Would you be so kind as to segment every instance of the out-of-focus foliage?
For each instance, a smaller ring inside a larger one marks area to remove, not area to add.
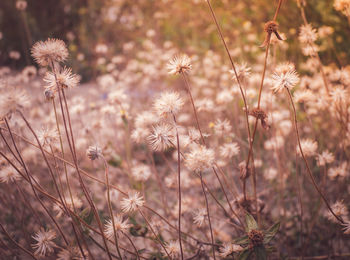
[[[67,42],[72,56],[70,64],[86,78],[95,77],[98,71],[104,71],[103,62],[95,48],[99,44],[106,44],[109,48],[103,57],[119,54],[128,42],[135,42],[142,43],[150,29],[155,35],[159,44],[167,40],[171,41],[187,51],[196,50],[196,54],[204,53],[209,49],[216,51],[223,51],[216,30],[204,1],[195,0],[187,1],[163,0],[138,0],[134,1],[120,0],[63,0],[59,1],[49,0],[28,0],[27,8],[23,11],[16,10],[16,1],[10,0],[1,0],[0,5],[0,31],[2,35],[0,42],[0,63],[17,67],[22,67],[32,62],[29,56],[29,47],[36,41],[54,37],[62,39]],[[241,59],[253,61],[261,51],[259,47],[264,38],[263,25],[273,16],[274,8],[270,8],[278,2],[271,0],[234,1],[226,0],[212,0],[213,4],[232,52],[241,52],[242,46],[247,46],[240,55]],[[310,23],[316,28],[327,30],[327,26],[331,27],[334,32],[323,39],[320,55],[325,64],[334,62],[341,66],[350,56],[350,52],[347,46],[347,39],[350,29],[345,16],[333,9],[333,1],[323,0],[308,0],[305,10]],[[298,29],[302,22],[301,16],[295,0],[284,1],[278,20],[282,32],[289,45],[284,55],[290,60],[296,63],[304,57],[298,51],[299,46],[297,41]],[[21,52],[21,58],[15,61],[8,56],[11,51],[17,51]]]

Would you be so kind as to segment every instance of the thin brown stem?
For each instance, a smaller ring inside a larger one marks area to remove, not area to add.
[[[304,154],[301,144],[296,115],[296,111],[292,96],[289,89],[287,88],[286,88],[293,110],[294,119],[296,135],[297,135],[297,139],[300,153],[305,163],[307,170],[307,172],[311,180],[314,187],[326,205],[328,209],[335,218],[342,224],[344,224],[344,222],[341,217],[337,216],[332,209],[327,199],[318,186],[314,177],[311,171],[307,160]]]
[[[109,170],[107,162],[103,156],[102,155],[103,164],[104,162],[105,171],[105,175],[107,191],[107,201],[109,212],[113,227],[113,231],[114,235],[116,249],[119,256],[122,259],[121,253],[119,247],[117,234],[115,226],[115,222],[113,212],[110,196],[110,192],[109,177]]]
[[[202,174],[200,171],[199,175],[200,177],[202,190],[205,198],[206,207],[208,218],[208,222],[210,230],[211,239],[212,247],[212,251],[214,259],[215,260],[216,258],[215,252],[214,239],[212,228],[210,215],[208,201],[204,186],[203,181]]]
[[[23,167],[25,171],[31,187],[36,198],[39,202],[50,218],[54,223],[57,228],[63,239],[67,245],[69,244],[62,230],[62,229],[58,223],[52,215],[48,209],[42,201],[38,195],[33,185],[32,180],[31,178],[35,179],[29,174],[29,171],[27,167],[17,146],[11,131],[10,127],[6,118],[5,117],[5,122],[8,130],[10,134],[11,139],[14,147],[17,153]]]
[[[180,145],[179,136],[178,132],[176,119],[175,114],[172,113],[176,131],[177,147],[177,158],[178,182],[178,201],[179,205],[178,210],[178,236],[180,248],[181,258],[183,260],[184,258],[182,245],[181,232],[181,166],[180,149]]]
[[[142,216],[146,222],[148,226],[151,230],[153,234],[155,237],[155,238],[159,243],[169,258],[169,259],[173,259],[172,258],[169,254],[166,248],[163,244],[161,240],[160,240],[158,235],[155,232],[152,226],[147,218],[141,209],[140,207],[138,210],[139,212]]]

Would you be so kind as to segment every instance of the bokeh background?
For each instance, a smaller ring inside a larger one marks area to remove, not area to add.
[[[0,65],[5,65],[19,69],[33,63],[29,50],[34,42],[52,37],[63,39],[68,45],[70,52],[70,65],[83,77],[83,81],[89,80],[106,71],[109,57],[121,53],[126,49],[133,48],[137,49],[148,37],[152,37],[156,44],[162,45],[167,41],[173,42],[178,49],[188,52],[195,50],[197,55],[212,50],[219,53],[224,51],[206,6],[201,0],[178,1],[174,0],[137,0],[133,1],[123,0],[28,0],[26,8],[19,9],[14,0],[1,0],[0,5]],[[240,52],[240,58],[248,62],[254,62],[261,52],[259,46],[264,39],[263,25],[273,14],[274,10],[271,6],[277,4],[277,0],[251,0],[247,1],[227,0],[211,1],[215,9],[232,52]],[[319,53],[324,64],[328,65],[335,62],[337,66],[343,66],[350,57],[350,50],[348,46],[348,37],[350,33],[350,27],[346,17],[341,13],[336,11],[331,0],[307,0],[305,11],[310,23],[326,36],[321,38],[321,49]],[[302,23],[300,12],[297,6],[299,0],[286,0],[280,14],[278,20],[281,30],[288,44],[288,49],[276,55],[283,55],[289,60],[297,64],[304,58],[300,51],[297,37],[299,28]]]

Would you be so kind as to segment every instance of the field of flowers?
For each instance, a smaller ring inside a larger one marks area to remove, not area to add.
[[[350,32],[350,0],[255,0],[247,1],[225,0],[103,0],[60,1],[42,0],[1,0],[0,8],[0,259],[182,259],[350,259],[350,177],[350,51],[348,43]]]

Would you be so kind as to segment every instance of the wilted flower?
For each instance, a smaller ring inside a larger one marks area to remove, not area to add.
[[[179,112],[182,107],[184,103],[183,99],[180,97],[179,93],[175,92],[165,92],[161,94],[161,95],[154,103],[154,108],[157,114],[162,117],[166,117],[170,114],[174,114],[175,115]]]
[[[317,150],[318,146],[317,142],[314,141],[310,139],[304,139],[302,140],[301,141],[301,146],[303,153],[306,157],[314,156]],[[301,155],[301,153],[298,145],[297,147],[297,151],[298,155]]]
[[[220,249],[220,256],[222,257],[226,257],[233,253],[236,253],[241,251],[244,249],[239,245],[238,245],[230,243],[225,243]]]
[[[101,148],[100,148],[97,146],[89,146],[89,147],[86,152],[87,157],[91,160],[94,160],[100,158],[102,156],[102,152]]]
[[[236,66],[236,70],[237,76],[240,82],[241,81],[242,81],[250,76],[251,72],[251,68],[245,63],[240,64],[242,65]],[[229,70],[230,74],[231,72],[232,78],[236,80],[236,75],[233,69]]]
[[[0,98],[0,119],[2,119],[6,117],[10,117],[12,113],[13,113],[28,106],[30,103],[25,91],[21,90],[17,90],[16,88],[4,93],[1,93]]]
[[[328,170],[328,175],[331,180],[333,180],[337,178],[337,177],[342,178],[346,177],[347,173],[347,162],[343,162],[340,166],[337,167],[333,167]]]
[[[168,243],[165,247],[169,255],[173,258],[177,258],[179,256],[180,252],[180,245],[178,241],[172,241]]]
[[[348,211],[346,207],[342,201],[336,201],[331,207],[336,216],[337,216],[344,219],[345,218],[347,217]],[[338,221],[334,215],[331,212],[327,211],[326,214],[326,216],[329,220],[334,222],[337,223]]]
[[[333,162],[334,160],[334,155],[330,152],[327,150],[324,151],[320,154],[319,154],[317,158],[318,164],[320,166],[325,166],[325,165]]]
[[[185,73],[189,71],[192,67],[190,58],[186,55],[181,55],[183,56],[178,56],[174,57],[171,61],[170,60],[167,66],[170,75],[171,74],[176,74]]]
[[[275,93],[280,91],[286,88],[290,89],[296,86],[296,85],[299,81],[299,77],[297,72],[293,69],[294,70],[289,70],[285,72],[279,72],[281,73],[276,72],[273,74],[272,79],[274,84],[272,88],[271,88]]]
[[[79,83],[79,76],[75,74],[72,73],[72,69],[70,68],[65,67],[59,72],[48,72],[44,78],[43,80],[46,82],[47,86],[48,87],[57,91],[57,85],[61,88],[72,88],[76,87]]]
[[[16,181],[20,179],[21,177],[21,176],[12,166],[8,166],[6,167],[1,169],[0,172],[0,182],[3,183],[7,183]]]
[[[143,206],[145,202],[142,196],[141,197],[139,192],[129,192],[128,194],[128,198],[123,198],[121,202],[121,206],[123,211],[126,212],[131,212],[135,211],[138,207],[142,207]]]
[[[317,39],[317,32],[314,28],[313,30],[312,26],[309,24],[305,25],[302,25],[300,28],[299,41],[302,43],[309,44],[313,44]]]
[[[149,178],[151,174],[151,170],[149,166],[144,164],[140,164],[135,166],[131,169],[131,173],[133,177],[136,181],[141,181],[145,182]]]
[[[225,143],[219,148],[220,152],[220,155],[225,158],[231,158],[236,155],[240,152],[240,149],[237,143]]]
[[[172,146],[173,146],[174,137],[173,128],[171,125],[162,123],[164,124],[157,125],[153,127],[153,129],[152,133],[148,138],[149,143],[150,143],[152,150],[157,151],[163,151]]]
[[[127,220],[123,221],[123,217],[120,215],[116,215],[118,216],[114,216],[114,228],[113,227],[113,222],[110,218],[107,222],[105,226],[105,230],[104,231],[107,237],[107,238],[112,239],[114,236],[114,230],[115,228],[116,233],[121,232],[126,232],[130,226],[131,225],[127,223]]]
[[[41,230],[36,233],[36,234],[32,236],[35,241],[36,239],[36,243],[31,246],[35,249],[36,249],[35,254],[38,255],[44,256],[47,254],[52,253],[54,249],[52,248],[56,247],[56,244],[51,240],[54,240],[56,237],[56,233],[52,230],[47,230],[41,229]]]
[[[192,171],[203,171],[209,168],[213,165],[215,158],[215,154],[213,150],[204,146],[200,145],[199,145],[192,147],[192,148],[190,152],[186,154],[185,164],[188,169]]]
[[[202,209],[197,210],[194,214],[193,221],[196,225],[200,227],[201,226],[202,226],[205,221],[207,214],[206,208],[205,210],[204,208]]]
[[[55,143],[59,138],[58,133],[56,128],[49,128],[45,127],[47,128],[42,128],[42,130],[37,134],[39,141],[42,146],[51,145]]]
[[[222,119],[218,119],[215,123],[214,127],[215,133],[219,136],[230,133],[232,129],[232,127],[230,123],[227,119],[221,120]]]

